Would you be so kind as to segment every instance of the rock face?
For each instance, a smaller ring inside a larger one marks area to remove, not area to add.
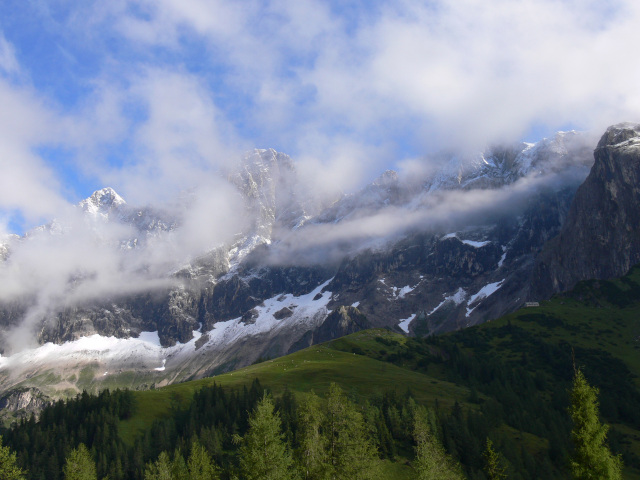
[[[559,235],[550,242],[538,258],[533,276],[531,298],[546,298],[554,293],[569,290],[580,280],[593,279],[606,279],[623,275],[634,265],[640,262],[640,125],[626,123],[611,126],[602,137],[594,152],[595,162],[587,178],[577,191],[566,220]]]
[[[24,418],[28,418],[32,414],[37,415],[52,400],[35,388],[21,388],[12,391],[0,398],[0,418],[7,420]]]
[[[320,343],[356,332],[371,327],[366,317],[357,308],[350,306],[341,306],[336,310],[329,314],[323,323],[316,331],[314,337],[314,343]]]

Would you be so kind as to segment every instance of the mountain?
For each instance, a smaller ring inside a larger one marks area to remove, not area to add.
[[[527,298],[536,257],[546,243],[560,232],[573,198],[593,162],[589,138],[577,132],[562,132],[538,143],[496,147],[473,156],[445,155],[432,161],[439,166],[419,179],[388,171],[359,192],[345,195],[326,207],[316,204],[298,181],[294,162],[287,155],[270,150],[256,150],[247,154],[234,169],[221,175],[215,188],[223,191],[241,219],[231,236],[198,237],[201,232],[216,231],[216,224],[202,227],[219,213],[216,204],[206,204],[206,192],[188,192],[174,203],[158,207],[133,207],[110,189],[102,189],[78,205],[75,216],[57,220],[5,245],[6,255],[0,272],[7,281],[23,274],[16,295],[3,294],[0,317],[4,332],[4,356],[0,357],[0,390],[35,386],[54,396],[59,390],[121,386],[145,388],[208,375],[247,365],[260,358],[272,358],[364,327],[387,327],[404,334],[439,333],[481,323],[518,308]],[[60,268],[52,282],[43,259],[26,254],[49,247],[52,258],[61,257]],[[34,336],[38,341],[17,350],[15,340]],[[87,252],[83,262],[73,263],[76,252]]]
[[[415,478],[412,422],[406,420],[417,404],[429,408],[437,438],[462,467],[468,478],[482,478],[482,452],[489,437],[507,465],[509,478],[534,479],[561,479],[570,477],[568,457],[571,450],[570,390],[575,366],[579,366],[590,384],[598,388],[600,421],[609,425],[606,442],[614,453],[623,455],[625,479],[640,479],[640,391],[637,380],[640,373],[637,339],[640,305],[640,264],[615,281],[580,281],[573,290],[479,326],[431,337],[410,337],[384,329],[362,330],[276,359],[266,360],[232,372],[146,391],[101,393],[99,397],[83,394],[46,408],[39,422],[23,422],[3,432],[3,442],[17,452],[21,462],[34,476],[46,471],[48,475],[64,462],[64,454],[83,440],[90,449],[106,453],[99,457],[99,471],[121,478],[138,478],[147,462],[155,460],[161,451],[187,446],[195,436],[226,470],[239,453],[231,434],[243,434],[247,426],[246,416],[266,387],[275,400],[288,441],[295,442],[297,409],[308,400],[310,391],[324,398],[332,383],[338,384],[351,400],[358,403],[378,440],[378,450],[385,464],[384,478]],[[351,309],[342,307],[322,324],[346,329],[364,320]],[[8,409],[31,401],[36,391],[20,390],[0,400]],[[105,411],[114,415],[120,410],[119,418],[105,417]],[[92,433],[108,430],[109,437]]]
[[[587,178],[577,191],[566,220],[558,236],[548,243],[537,261],[532,288],[536,297],[547,298],[553,293],[571,289],[579,280],[594,279],[607,279],[617,277],[628,271],[630,267],[640,262],[640,161],[640,125],[625,123],[610,127],[601,138],[594,152],[595,162]]]

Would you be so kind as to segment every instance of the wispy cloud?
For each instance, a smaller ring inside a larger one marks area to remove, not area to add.
[[[0,32],[0,70],[4,71],[7,74],[16,74],[19,70],[19,65],[15,56],[15,52],[13,47]]]

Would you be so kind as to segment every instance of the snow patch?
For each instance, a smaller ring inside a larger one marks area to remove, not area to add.
[[[447,239],[451,238],[455,238],[457,239],[462,243],[471,246],[475,248],[480,248],[492,242],[488,241],[482,241],[464,240],[457,237],[457,233],[455,232],[453,233],[449,233],[445,235],[440,239],[441,241]]]
[[[503,254],[500,259],[498,263],[498,268],[501,268],[506,258],[507,252],[507,248],[506,246],[502,246]]]
[[[452,295],[446,296],[442,302],[438,305],[430,312],[426,315],[431,315],[446,303],[448,302],[452,302],[458,305],[464,302],[467,296],[466,291],[461,287]]]
[[[143,338],[132,338],[124,339],[113,337],[107,337],[96,334],[59,345],[51,343],[47,343],[36,348],[24,350],[8,357],[0,357],[0,370],[4,368],[14,368],[18,370],[32,367],[54,365],[67,362],[97,361],[109,365],[118,365],[122,364],[135,365],[141,368],[151,368],[150,364],[159,364],[163,348],[160,345],[157,332],[144,332]],[[104,376],[114,369],[110,368],[105,371]]]
[[[178,343],[174,346],[165,348],[161,346],[158,332],[141,332],[138,338],[126,338],[106,337],[97,334],[85,337],[60,345],[49,343],[8,356],[0,356],[0,370],[11,369],[16,372],[53,367],[57,365],[78,365],[95,362],[102,366],[102,376],[123,368],[162,372],[168,367],[174,367],[190,362],[196,349],[196,342],[204,335],[198,331],[192,331],[193,337],[188,343]],[[321,291],[334,279],[330,279],[307,294],[296,297],[291,294],[274,296],[256,308],[258,314],[254,323],[247,325],[239,318],[215,324],[213,329],[207,333],[208,338],[206,343],[199,347],[226,347],[247,336],[257,336],[287,326],[303,323],[315,326],[323,320],[330,311],[326,308],[333,293]],[[295,312],[290,317],[277,321],[272,315],[285,306]]]
[[[459,240],[463,243],[471,246],[475,248],[480,248],[492,242],[488,241],[481,241],[483,242],[468,240]]]
[[[409,326],[416,316],[416,314],[412,314],[409,318],[400,320],[398,324],[399,327],[408,334],[409,332]]]
[[[480,289],[477,293],[470,297],[467,305],[471,305],[478,300],[485,298],[491,295],[500,288],[505,279],[486,285]],[[467,311],[465,316],[468,317],[471,313],[477,306],[477,305],[472,308],[467,307]]]
[[[313,324],[321,321],[331,312],[327,308],[333,293],[329,291],[321,292],[333,279],[333,277],[307,294],[299,296],[291,294],[279,294],[265,301],[255,308],[257,314],[254,318],[252,323],[245,323],[239,318],[216,323],[213,329],[207,333],[209,338],[204,346],[209,347],[217,345],[229,345],[244,337],[262,335],[281,328],[301,323]],[[294,312],[292,316],[279,320],[272,315],[286,306]],[[313,300],[317,295],[321,295],[319,299]]]
[[[153,331],[155,332],[141,332],[138,337],[138,340],[140,340],[143,342],[158,346],[160,348],[161,344],[159,336],[158,331]]]
[[[388,286],[385,282],[385,278],[377,280],[382,284],[391,289],[392,296],[396,299],[400,298],[400,300],[417,288],[420,282],[413,286],[408,285],[400,288],[395,286]],[[387,299],[391,302],[391,297]]]
[[[405,296],[406,295],[411,292],[415,289],[417,285],[413,287],[407,286],[406,286],[399,290],[397,294],[398,298],[404,298]]]
[[[491,295],[497,291],[501,286],[504,281],[504,278],[503,280],[486,285],[483,287],[474,295],[469,299],[468,304],[473,304],[476,300],[487,297]]]

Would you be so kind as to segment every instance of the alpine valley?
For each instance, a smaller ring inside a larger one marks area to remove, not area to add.
[[[398,334],[419,337],[462,329],[495,319],[523,307],[526,302],[540,302],[587,279],[620,277],[640,261],[640,124],[619,124],[609,128],[599,141],[579,132],[562,132],[533,144],[498,146],[474,155],[442,154],[431,170],[407,176],[389,170],[360,191],[327,201],[298,182],[295,163],[285,154],[269,149],[250,152],[232,170],[220,174],[220,182],[243,212],[233,237],[209,246],[197,243],[188,213],[200,208],[215,218],[216,204],[207,204],[199,192],[187,192],[171,205],[138,207],[128,203],[111,188],[103,188],[78,204],[73,213],[18,237],[6,238],[0,248],[2,263],[0,388],[3,408],[35,410],[52,398],[116,387],[148,389],[192,379],[216,375],[366,329],[384,327]],[[76,268],[53,277],[40,270],[33,253],[58,255],[70,245],[110,252],[105,270]]]

